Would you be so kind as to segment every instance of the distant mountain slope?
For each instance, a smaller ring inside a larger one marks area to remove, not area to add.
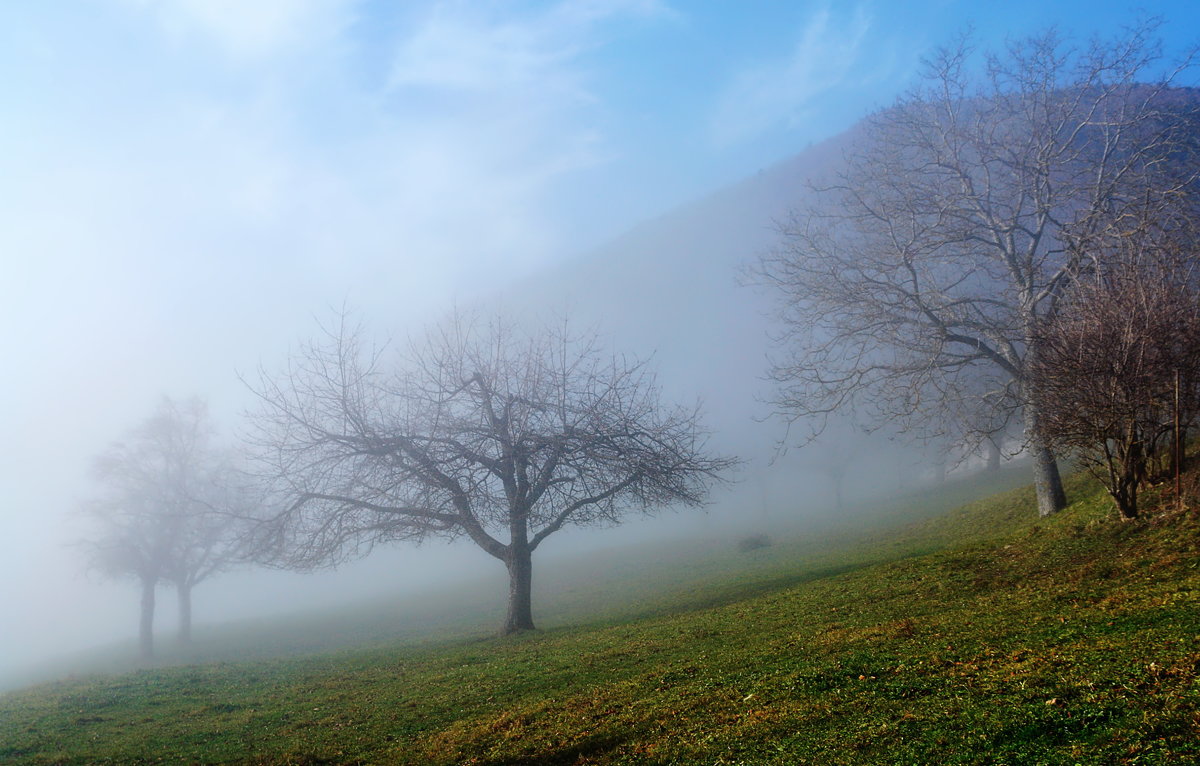
[[[581,324],[597,323],[611,339],[614,350],[653,355],[667,397],[679,401],[703,398],[716,448],[749,458],[746,484],[731,505],[743,505],[750,498],[758,505],[813,512],[835,504],[836,477],[851,459],[862,468],[852,487],[843,487],[848,500],[862,500],[905,484],[937,478],[939,457],[922,455],[921,447],[879,434],[865,435],[841,421],[816,443],[779,459],[773,449],[785,435],[784,423],[765,419],[771,410],[763,401],[773,393],[763,377],[768,367],[773,296],[763,290],[739,286],[739,271],[779,244],[778,225],[810,195],[809,182],[830,178],[843,164],[843,156],[864,126],[864,122],[732,186],[638,226],[597,251],[508,291],[504,299],[516,305],[566,309]],[[1160,113],[1193,120],[1200,105],[1200,90],[1175,87],[1155,97]],[[1147,86],[1137,86],[1128,92],[1136,100]]]
[[[651,355],[667,398],[686,403],[701,398],[716,449],[741,455],[749,461],[740,487],[723,503],[738,506],[795,506],[794,492],[802,486],[807,509],[831,504],[834,489],[827,475],[828,449],[822,457],[799,450],[771,463],[785,428],[777,421],[762,422],[769,414],[769,384],[764,381],[771,329],[771,296],[759,288],[744,286],[740,278],[746,266],[778,244],[778,225],[807,193],[808,181],[827,174],[838,166],[852,131],[816,145],[741,182],[637,226],[600,249],[505,291],[499,301],[508,308],[568,314],[576,326],[597,326],[616,352]],[[885,474],[892,479],[913,473],[906,457],[898,469],[896,445],[886,444]],[[873,489],[859,482],[859,500]],[[862,462],[861,446],[855,457]]]

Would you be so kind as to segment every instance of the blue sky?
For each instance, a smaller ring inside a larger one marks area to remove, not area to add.
[[[7,3],[0,10],[0,68],[10,86],[0,114],[0,156],[9,170],[10,214],[27,221],[63,212],[91,229],[92,252],[67,259],[84,270],[131,267],[169,281],[178,265],[186,283],[223,284],[228,276],[270,281],[285,267],[296,276],[278,290],[312,298],[357,291],[360,284],[420,275],[424,297],[468,294],[593,246],[634,223],[766,166],[851,124],[871,109],[888,104],[911,80],[920,56],[971,23],[986,44],[1056,23],[1083,36],[1134,17],[1119,4],[1057,2],[670,2],[666,0],[585,0],[577,2],[385,2],[378,0],[67,0],[49,3]],[[1200,13],[1189,3],[1147,5],[1167,17],[1167,36],[1188,35]],[[72,243],[46,243],[52,262]]]
[[[149,411],[159,395],[207,394],[219,414],[235,412],[245,394],[233,373],[281,356],[325,307],[348,301],[389,325],[420,318],[589,249],[632,225],[777,162],[891,102],[911,82],[921,57],[970,24],[985,45],[1054,25],[1078,36],[1110,31],[1135,17],[1132,6],[1094,2],[883,2],[592,0],[538,2],[333,0],[14,0],[0,5],[0,237],[0,323],[8,372],[0,384],[7,438],[0,456],[0,540],[23,540],[20,552],[0,552],[5,583],[31,568],[56,566],[61,587],[78,585],[61,551],[90,457]],[[1139,6],[1164,18],[1167,48],[1180,50],[1200,27],[1200,3],[1146,3]],[[47,622],[34,603],[0,601],[0,612]]]

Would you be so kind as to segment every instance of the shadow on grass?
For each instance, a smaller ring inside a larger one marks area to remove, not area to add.
[[[663,616],[673,616],[727,606],[741,601],[780,592],[798,586],[831,578],[885,564],[927,555],[927,550],[909,552],[899,555],[887,555],[845,564],[819,568],[797,573],[789,573],[773,576],[722,588],[705,585],[703,591],[692,596],[680,595],[669,605],[649,604],[644,608],[621,615],[619,622],[643,620]]]
[[[597,736],[589,737],[580,742],[570,746],[551,750],[540,754],[501,758],[482,762],[492,766],[554,766],[558,764],[574,764],[585,758],[595,756],[610,752],[629,740],[625,737],[619,737],[611,735]]]

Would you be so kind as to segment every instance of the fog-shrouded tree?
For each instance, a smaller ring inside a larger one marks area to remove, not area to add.
[[[192,593],[195,587],[221,572],[249,562],[252,534],[257,512],[246,476],[237,463],[237,459],[226,450],[215,450],[208,455],[210,462],[197,466],[202,473],[198,478],[191,513],[182,528],[179,542],[165,576],[176,592],[179,611],[179,642],[186,644],[192,641]]]
[[[807,203],[783,225],[781,247],[760,261],[758,275],[776,289],[785,332],[772,368],[778,413],[819,430],[831,413],[849,409],[871,423],[889,422],[912,433],[943,430],[955,443],[1006,432],[1012,419],[1021,422],[1033,464],[1039,514],[1054,513],[1066,504],[1055,455],[1038,433],[1043,414],[1031,395],[1032,336],[1075,281],[1094,271],[1124,234],[1130,217],[1172,220],[1191,215],[1196,173],[1196,93],[1177,86],[1190,70],[1190,57],[1171,63],[1161,57],[1153,21],[1134,26],[1118,38],[1077,46],[1053,31],[1011,42],[1002,52],[979,56],[967,37],[926,61],[920,84],[893,106],[870,116],[854,137],[840,173],[815,185]]]
[[[1170,268],[1157,259],[1151,263],[1127,264],[1094,275],[1077,285],[1054,317],[1045,319],[1038,332],[1032,374],[1034,395],[1044,412],[1039,426],[1046,441],[1073,455],[1099,479],[1113,499],[1122,518],[1131,519],[1139,516],[1138,491],[1150,477],[1153,460],[1172,450],[1176,426],[1192,424],[1200,410],[1200,291],[1196,290],[1190,268]]]
[[[263,375],[254,387],[262,405],[252,415],[254,448],[281,506],[266,526],[269,564],[301,570],[335,565],[384,543],[465,537],[506,566],[509,582],[508,607],[502,633],[534,629],[531,599],[532,555],[550,535],[567,526],[613,525],[630,513],[653,513],[669,505],[697,506],[735,460],[708,454],[697,408],[665,405],[645,363],[602,352],[594,335],[572,336],[565,326],[524,331],[502,318],[486,322],[458,313],[395,352],[366,346],[364,329],[341,318],[293,356],[285,372]]]
[[[139,643],[142,656],[153,656],[153,626],[157,585],[170,582],[179,596],[180,641],[191,641],[191,597],[194,586],[242,559],[241,518],[245,518],[243,483],[227,455],[215,447],[206,404],[198,399],[179,401],[165,398],[150,417],[97,457],[92,470],[98,491],[82,508],[93,531],[81,544],[91,569],[108,578],[136,578],[141,588]]]

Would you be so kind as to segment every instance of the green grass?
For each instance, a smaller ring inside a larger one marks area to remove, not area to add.
[[[1015,489],[947,511],[956,490],[877,518],[871,530],[780,540],[770,547],[739,553],[731,540],[679,550],[627,550],[616,559],[559,571],[539,594],[544,631],[507,638],[489,637],[480,622],[446,620],[446,639],[424,634],[345,651],[275,659],[168,667],[45,685],[0,696],[0,763],[350,763],[477,764],[635,763],[662,764],[1171,764],[1200,762],[1200,523],[1194,514],[1158,514],[1138,523],[1121,523],[1095,485],[1075,478],[1068,489],[1074,505],[1051,520],[1036,520],[1030,490]]]

